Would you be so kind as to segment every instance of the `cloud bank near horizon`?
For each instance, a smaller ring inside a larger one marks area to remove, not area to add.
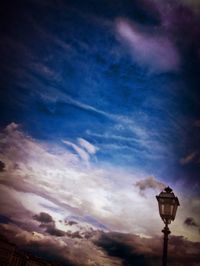
[[[78,150],[76,144],[68,143],[73,146],[73,151],[62,145],[62,140],[60,146],[38,141],[25,134],[17,124],[11,123],[0,132],[1,141],[0,144],[0,159],[5,165],[5,170],[0,172],[0,181],[1,185],[0,189],[2,197],[1,213],[19,223],[23,223],[25,215],[31,220],[30,224],[34,223],[31,218],[39,213],[48,212],[53,218],[58,230],[64,229],[59,222],[64,220],[68,217],[74,217],[85,225],[98,229],[109,231],[115,231],[139,234],[150,237],[157,234],[157,228],[162,225],[158,217],[157,203],[155,197],[166,185],[154,177],[144,177],[148,174],[138,170],[130,172],[127,170],[115,167],[98,165],[89,161],[90,157],[80,156],[80,146]],[[194,203],[188,198],[185,204],[187,206],[185,210],[180,211],[175,228],[178,234],[182,234],[185,229],[183,222],[184,217],[190,216],[198,220]],[[82,138],[77,141],[88,148],[90,156],[94,156],[96,150],[92,144]],[[189,227],[185,236],[195,239],[195,233]],[[147,225],[145,217],[148,217],[149,221]],[[193,207],[193,212],[191,212],[191,203]],[[73,145],[76,145],[75,150]]]

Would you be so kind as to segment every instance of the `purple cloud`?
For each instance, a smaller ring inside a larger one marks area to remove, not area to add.
[[[3,172],[5,169],[5,163],[1,161],[0,162],[0,172]]]
[[[38,215],[34,215],[33,218],[38,221],[44,223],[48,223],[53,222],[53,220],[51,216],[47,213],[42,212]]]
[[[176,47],[171,39],[167,36],[163,34],[158,35],[154,33],[154,29],[151,29],[151,33],[147,33],[146,29],[142,27],[139,27],[127,20],[122,18],[116,21],[116,26],[117,32],[120,38],[120,40],[123,44],[127,45],[134,61],[140,65],[148,68],[150,72],[161,72],[176,71],[179,69],[181,61],[179,53]]]
[[[198,151],[194,151],[190,153],[184,157],[180,159],[180,164],[183,165],[187,165],[193,162],[198,161]]]
[[[187,217],[184,222],[185,225],[194,227],[198,227],[198,226],[195,220],[193,220],[195,219],[191,217]]]

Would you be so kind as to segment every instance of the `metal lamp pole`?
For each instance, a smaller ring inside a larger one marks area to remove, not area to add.
[[[162,231],[164,235],[163,250],[162,265],[163,266],[167,266],[167,262],[168,248],[168,236],[171,232],[170,231],[167,223],[166,222],[165,226]]]

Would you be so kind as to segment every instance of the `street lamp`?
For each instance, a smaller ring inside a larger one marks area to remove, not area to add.
[[[163,266],[167,266],[167,257],[168,239],[168,235],[171,233],[168,227],[168,223],[169,224],[175,219],[177,208],[180,204],[178,198],[175,196],[170,187],[167,187],[157,196],[156,197],[158,201],[159,211],[161,217],[165,224],[165,226],[162,231],[164,234],[163,252],[162,265]]]

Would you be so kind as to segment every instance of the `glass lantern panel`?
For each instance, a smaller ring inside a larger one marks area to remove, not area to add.
[[[160,215],[163,215],[164,213],[164,204],[160,204]]]
[[[164,204],[164,215],[172,215],[172,211],[171,206],[170,204],[166,204],[165,206]]]
[[[175,218],[178,205],[174,205],[173,208],[173,214],[172,212],[173,219],[172,217],[173,221]]]
[[[171,205],[170,207],[171,211],[170,209],[171,215],[172,217],[173,215],[174,205]]]

